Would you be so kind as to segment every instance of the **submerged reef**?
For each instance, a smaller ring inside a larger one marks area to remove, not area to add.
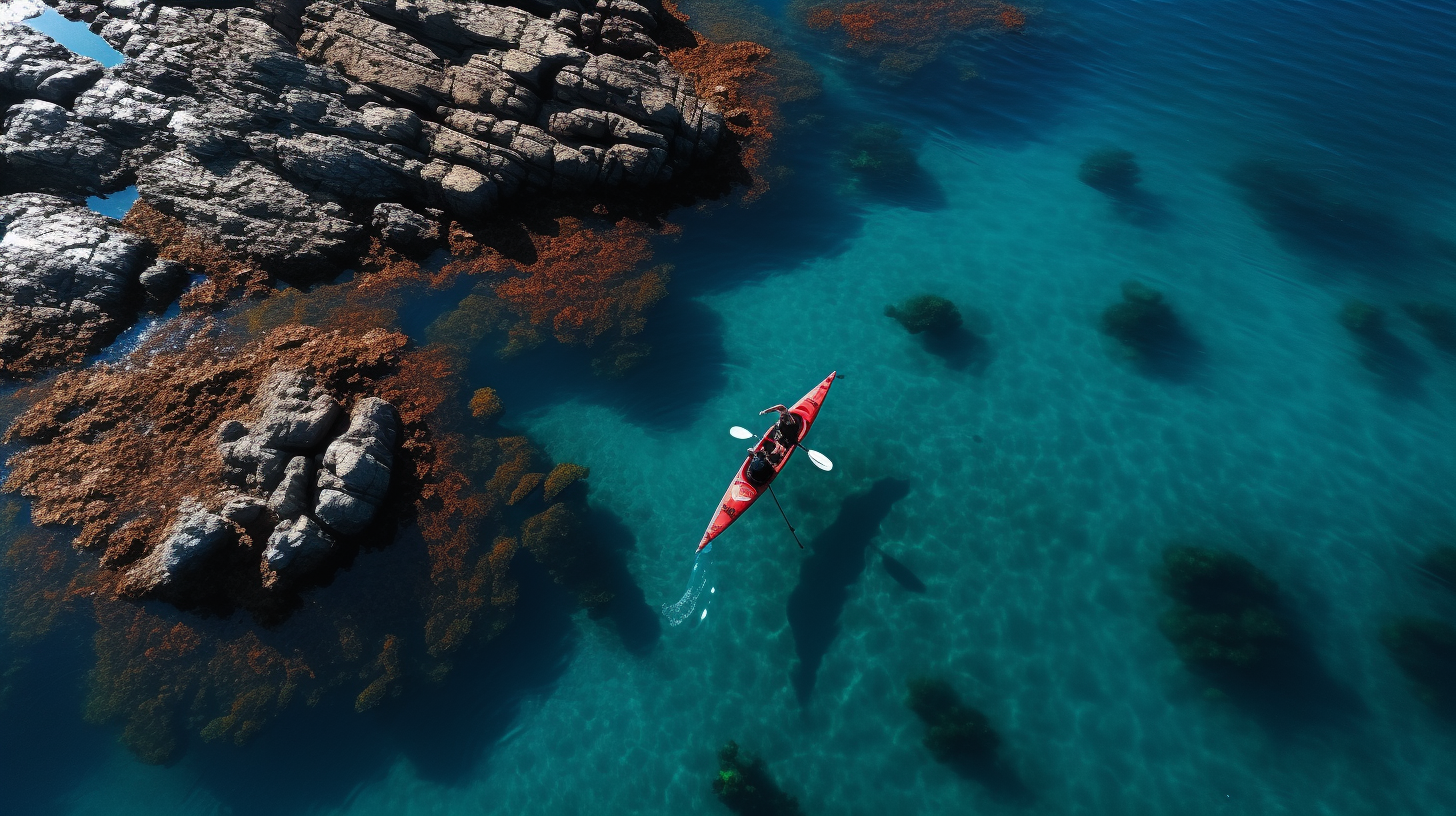
[[[1122,283],[1122,300],[1106,308],[1101,315],[1100,326],[1102,333],[1116,340],[1123,355],[1136,363],[1149,374],[1177,378],[1186,376],[1199,356],[1200,348],[1164,297],[1163,293],[1137,281],[1130,281]]]
[[[1160,627],[1186,665],[1193,670],[1215,676],[1255,672],[1267,666],[1276,653],[1286,648],[1289,634],[1278,610],[1278,592],[1275,583],[1244,558],[1225,550],[1179,544],[1164,550],[1162,567],[1157,576],[1162,589],[1176,604],[1160,619]]]
[[[943,334],[955,331],[962,326],[962,316],[953,302],[941,296],[930,294],[922,294],[910,298],[899,306],[889,305],[885,307],[884,314],[896,320],[911,334]]]
[[[1419,389],[1419,381],[1426,371],[1426,365],[1404,342],[1388,330],[1384,311],[1378,307],[1357,299],[1351,299],[1344,304],[1337,316],[1338,321],[1349,331],[1359,344],[1359,359],[1362,366],[1377,378],[1378,385],[1393,395],[1407,396],[1414,394]]]
[[[1447,545],[1434,548],[1423,557],[1419,563],[1420,567],[1424,572],[1454,591],[1456,591],[1456,546]]]
[[[985,714],[962,703],[959,694],[944,678],[921,677],[909,680],[906,704],[927,726],[923,743],[937,761],[947,764],[986,764],[994,761],[1002,741]]]
[[[316,299],[349,331],[285,324],[249,341],[229,322],[183,320],[116,363],[65,374],[28,396],[32,406],[13,423],[6,437],[27,447],[10,458],[6,488],[29,496],[38,530],[11,543],[5,569],[30,578],[6,584],[6,624],[29,639],[44,636],[66,612],[89,612],[97,624],[86,716],[94,722],[121,721],[123,741],[146,762],[170,762],[191,735],[243,743],[285,711],[340,693],[362,711],[447,674],[459,648],[493,638],[510,622],[519,587],[510,567],[525,535],[564,513],[581,514],[585,492],[565,488],[586,469],[555,468],[528,439],[457,416],[455,360],[446,348],[412,349],[402,334],[364,322],[370,313],[337,305],[339,288],[326,288],[296,301],[292,313],[312,316]],[[551,558],[593,560],[593,539],[558,536],[550,541]],[[269,302],[236,319],[237,326],[269,325],[278,309]],[[57,558],[69,533],[48,531],[57,524],[74,531],[79,558]],[[535,489],[554,473],[552,499]],[[138,596],[171,603],[135,603]]]
[[[903,131],[887,123],[872,123],[857,128],[850,134],[848,157],[846,163],[849,169],[856,173],[871,175],[898,176],[919,171],[914,152],[903,144]]]
[[[1400,306],[1410,318],[1420,325],[1430,342],[1438,348],[1448,353],[1456,353],[1456,311],[1440,304],[1428,302],[1406,302]]]
[[[1382,628],[1381,641],[1394,660],[1410,681],[1418,697],[1437,713],[1445,717],[1456,717],[1456,628],[1442,621],[1417,617],[1406,617],[1393,622]]]
[[[1092,151],[1084,159],[1080,166],[1078,176],[1081,181],[1099,191],[1114,196],[1127,196],[1137,187],[1140,177],[1140,170],[1135,160],[1134,154],[1124,149],[1108,147]]]
[[[719,750],[719,770],[712,783],[713,791],[728,809],[744,816],[795,816],[801,812],[797,799],[783,791],[770,776],[766,764],[762,758],[740,749],[736,742],[730,741]]]
[[[955,42],[970,36],[1021,31],[1026,23],[1026,12],[1014,6],[994,0],[852,0],[848,2],[820,2],[801,0],[794,4],[793,11],[808,29],[830,34],[838,46],[860,57],[874,61],[883,73],[898,77],[908,77],[937,59]]]

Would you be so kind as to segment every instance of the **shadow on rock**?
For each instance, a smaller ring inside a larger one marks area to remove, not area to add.
[[[801,704],[806,703],[812,692],[818,669],[839,630],[838,619],[848,595],[849,587],[856,582],[866,567],[866,552],[878,535],[880,526],[895,504],[909,494],[910,482],[894,478],[884,478],[874,483],[867,491],[852,495],[845,499],[834,522],[809,543],[810,556],[801,563],[800,578],[787,603],[787,616],[795,639],[798,662],[792,673],[792,683]]]
[[[1422,394],[1421,380],[1430,372],[1427,363],[1403,341],[1388,330],[1383,310],[1359,300],[1349,300],[1338,315],[1339,320],[1359,344],[1359,359],[1362,366],[1375,377],[1378,388],[1392,396],[1404,398],[1416,398]]]
[[[566,667],[573,647],[572,600],[528,555],[517,554],[514,570],[521,584],[515,620],[500,636],[484,645],[458,653],[453,669],[439,685],[360,715],[346,704],[294,711],[294,716],[282,717],[247,747],[200,745],[185,762],[195,766],[200,782],[224,802],[229,812],[242,816],[316,812],[344,805],[362,785],[385,777],[398,758],[406,758],[419,776],[440,784],[459,784],[481,764],[512,727],[523,700],[549,692]]]

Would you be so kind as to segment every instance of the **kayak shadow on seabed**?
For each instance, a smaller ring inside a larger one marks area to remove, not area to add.
[[[787,602],[787,617],[795,640],[798,663],[792,674],[792,682],[801,705],[808,701],[822,660],[839,631],[839,618],[851,587],[865,571],[868,551],[879,534],[881,524],[895,505],[910,492],[910,482],[895,477],[877,480],[867,491],[854,494],[845,499],[834,522],[809,543],[810,556],[801,563],[800,579]]]

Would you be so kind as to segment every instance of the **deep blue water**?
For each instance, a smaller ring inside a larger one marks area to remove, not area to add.
[[[715,748],[729,738],[760,753],[807,813],[1434,814],[1456,803],[1456,727],[1426,709],[1378,642],[1380,624],[1403,613],[1456,619],[1456,598],[1414,567],[1426,549],[1456,538],[1456,357],[1432,344],[1397,306],[1410,299],[1456,304],[1456,21],[1450,5],[1403,2],[1062,2],[1034,15],[1024,34],[976,41],[900,84],[802,42],[803,53],[826,77],[823,97],[789,110],[773,160],[791,169],[762,200],[681,213],[684,234],[660,248],[677,273],[647,332],[656,354],[624,381],[592,379],[585,354],[551,347],[507,364],[480,348],[470,378],[503,394],[509,422],[528,431],[557,458],[591,466],[590,490],[649,605],[676,601],[690,577],[692,550],[743,448],[725,430],[843,370],[810,441],[836,462],[830,474],[796,460],[775,487],[808,549],[799,551],[771,505],[755,509],[715,545],[705,618],[631,630],[588,619],[528,569],[520,625],[460,666],[445,686],[360,717],[343,708],[280,723],[246,748],[199,746],[171,769],[143,767],[78,715],[87,659],[84,632],[46,645],[21,669],[0,720],[9,745],[26,747],[3,772],[24,813],[714,813]],[[1278,582],[1309,651],[1304,670],[1259,700],[1211,699],[1156,626],[1166,601],[1150,576],[1164,546],[1180,536],[1212,541],[1246,556]],[[903,698],[906,677],[942,673],[995,723],[1021,797],[932,762]],[[1096,326],[1129,277],[1162,289],[1187,328],[1174,352],[1142,366],[1122,357]],[[862,122],[893,122],[915,152],[918,170],[870,183],[845,168],[850,132]],[[906,335],[881,309],[924,290],[954,299],[979,334],[937,343]],[[1077,181],[1081,157],[1104,144],[1131,149],[1143,171],[1140,194],[1111,198]],[[1389,332],[1372,351],[1335,320],[1351,296],[1385,308]],[[421,301],[404,321],[418,334],[451,298]]]

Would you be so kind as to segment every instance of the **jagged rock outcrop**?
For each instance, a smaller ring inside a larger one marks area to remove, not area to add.
[[[559,192],[665,182],[714,150],[723,126],[721,114],[663,59],[652,37],[662,12],[652,1],[604,0],[588,7],[569,0],[516,7],[452,0],[280,0],[167,5],[147,0],[60,0],[54,4],[64,16],[83,21],[130,59],[109,70],[20,25],[0,25],[0,104],[11,104],[0,146],[21,187],[79,194],[115,190],[134,177],[142,199],[230,250],[253,257],[277,275],[307,277],[334,269],[360,251],[380,203],[445,211],[455,217],[477,217],[522,191]],[[432,232],[432,226],[386,219],[379,227],[397,245]]]
[[[386,401],[376,398],[366,398],[357,403],[351,413],[347,430],[328,445],[317,480],[318,494],[314,515],[328,528],[347,535],[360,533],[374,517],[388,490],[398,423],[394,408]]]
[[[334,545],[330,533],[345,537],[359,534],[373,520],[388,491],[400,420],[392,404],[382,399],[368,396],[357,401],[344,424],[339,402],[306,371],[282,368],[269,374],[255,399],[261,410],[251,426],[235,420],[223,423],[215,433],[226,479],[245,493],[222,496],[222,516],[245,526],[260,518],[265,508],[274,525],[263,554],[262,572],[265,587],[288,585],[323,561]]]
[[[196,500],[187,500],[179,507],[176,518],[165,539],[148,555],[136,563],[128,573],[126,587],[129,593],[140,595],[166,590],[192,572],[197,571],[218,548],[227,542],[233,530],[232,524],[222,516],[211,512]]]
[[[79,202],[53,196],[18,194],[0,197],[0,376],[19,376],[58,364],[77,363],[109,342],[124,327],[139,306],[139,277],[147,270],[151,251],[146,240],[125,231],[116,220],[94,213]]]

